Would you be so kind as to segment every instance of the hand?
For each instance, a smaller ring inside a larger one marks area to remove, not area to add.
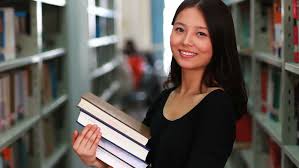
[[[74,131],[73,136],[73,149],[77,155],[78,155],[82,162],[88,166],[93,166],[99,168],[103,168],[107,166],[104,162],[101,161],[96,158],[96,150],[99,142],[101,138],[101,135],[100,128],[95,125],[90,125],[90,124],[85,127],[84,128],[80,134],[77,130]]]

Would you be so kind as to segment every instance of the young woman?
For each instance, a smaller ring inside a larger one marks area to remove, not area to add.
[[[227,6],[220,0],[186,0],[181,3],[176,12],[172,22],[173,28],[170,39],[171,48],[173,55],[169,77],[165,84],[166,88],[160,95],[156,102],[151,105],[143,122],[151,128],[151,138],[148,144],[150,151],[146,161],[154,168],[223,168],[231,152],[235,138],[235,125],[236,121],[246,111],[247,101],[247,97],[240,66],[235,37],[234,27],[231,14]],[[83,129],[81,135],[75,130],[74,137],[74,149],[84,163],[99,167],[105,165],[95,158],[95,147],[99,141],[100,134],[95,127],[90,126]],[[167,88],[171,83],[172,87]]]

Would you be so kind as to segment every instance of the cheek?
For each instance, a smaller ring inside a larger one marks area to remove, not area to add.
[[[205,53],[211,57],[212,57],[213,51],[212,45],[210,41],[202,41],[197,44],[199,45],[197,45],[199,50],[203,53]]]
[[[172,52],[174,52],[176,47],[178,43],[178,39],[176,38],[175,37],[173,34],[171,34],[170,39],[170,45]]]

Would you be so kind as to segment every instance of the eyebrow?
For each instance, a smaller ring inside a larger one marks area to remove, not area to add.
[[[174,25],[175,25],[179,24],[177,25],[187,26],[183,23],[179,22],[175,22]],[[207,29],[207,27],[199,26],[195,26],[196,28],[203,29]]]

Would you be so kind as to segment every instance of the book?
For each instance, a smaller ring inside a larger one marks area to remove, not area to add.
[[[112,154],[104,149],[100,147],[98,147],[96,151],[96,157],[99,159],[103,161],[107,164],[115,168],[134,168],[120,159],[116,157]]]
[[[0,8],[1,26],[0,34],[1,39],[0,46],[0,53],[3,54],[4,61],[15,59],[16,55],[15,46],[15,40],[14,21],[14,9],[12,8]]]
[[[262,63],[264,64],[261,64],[261,71],[260,75],[261,85],[261,98],[262,102],[261,111],[262,113],[266,113],[267,111],[267,106],[266,101],[267,103],[267,98],[268,92],[267,94],[268,89],[266,88],[268,88],[268,84],[269,80],[268,81],[269,75],[268,68],[266,64]]]
[[[149,128],[144,125],[140,122],[128,115],[124,112],[120,110],[108,103],[104,100],[98,97],[91,93],[87,93],[82,96],[77,106],[84,111],[87,112],[93,116],[94,116],[103,122],[113,126],[116,130],[118,130],[123,134],[144,146],[146,145],[150,137],[150,135]]]
[[[147,163],[135,157],[129,153],[127,151],[123,150],[109,141],[104,138],[101,138],[101,141],[99,142],[99,146],[105,150],[109,152],[114,154],[115,156],[116,157],[124,161],[130,165],[136,167],[141,168],[145,168],[147,167]]]
[[[112,143],[124,150],[140,159],[145,161],[146,157],[148,153],[148,149],[135,142],[114,129],[113,129],[111,125],[107,125],[103,123],[95,118],[91,116],[86,113],[81,111],[80,113],[77,121],[80,125],[85,126],[89,124],[95,124],[99,127],[101,128],[102,137],[103,137],[108,140]]]
[[[279,146],[269,137],[268,139],[269,149],[269,155],[270,167],[275,168],[281,168],[281,150]]]
[[[144,125],[131,117],[124,112],[120,110],[108,103],[104,100],[96,96],[91,93],[87,93],[82,96],[77,106],[80,108],[80,112],[77,121],[80,125],[85,126],[89,124],[95,124],[101,128],[102,138],[103,138],[99,144],[100,147],[110,153],[115,157],[134,167],[146,167],[147,165],[145,161],[148,154],[149,150],[146,146],[150,136],[149,128]]]
[[[96,157],[101,160],[113,167],[119,167],[123,168],[124,167],[132,167],[145,168],[149,165],[142,160],[136,157],[124,150],[120,148],[106,139],[102,137],[99,143],[97,148]],[[121,163],[121,165],[125,165],[127,166],[123,166],[117,165]]]
[[[297,121],[297,136],[296,134],[297,141],[297,145],[299,145],[299,83],[297,82],[294,87],[294,108],[295,114]]]

